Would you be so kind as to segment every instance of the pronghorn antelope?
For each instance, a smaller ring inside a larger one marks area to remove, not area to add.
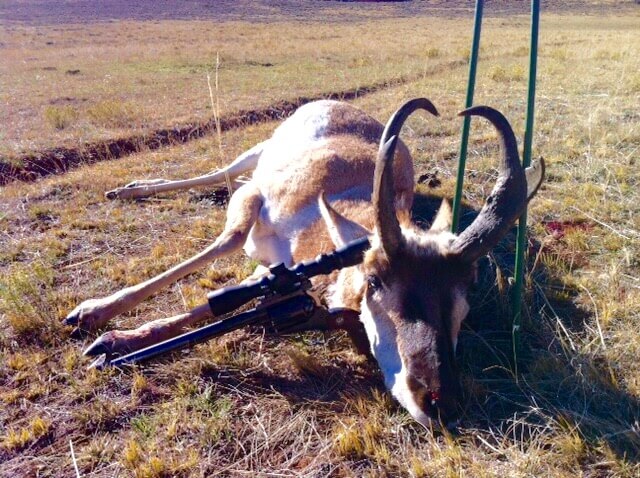
[[[220,172],[186,181],[140,181],[108,193],[108,197],[137,197],[171,189],[224,182],[254,170],[252,178],[235,191],[230,199],[224,231],[209,247],[190,259],[153,278],[100,299],[87,300],[75,308],[65,320],[83,329],[96,329],[115,316],[129,310],[165,286],[244,246],[245,253],[261,263],[252,278],[264,273],[268,265],[280,262],[291,265],[369,234],[372,245],[361,265],[345,269],[325,280],[327,305],[358,310],[369,340],[371,351],[378,363],[388,389],[418,422],[426,426],[434,420],[447,424],[455,419],[461,394],[454,354],[461,323],[470,309],[465,296],[474,279],[477,259],[486,254],[510,229],[540,185],[543,175],[542,162],[525,171],[520,163],[513,131],[502,114],[491,108],[479,105],[460,114],[486,117],[497,129],[502,146],[502,157],[496,186],[475,221],[459,235],[451,234],[451,209],[445,200],[429,230],[418,229],[410,220],[414,183],[413,163],[407,147],[397,137],[406,118],[419,108],[438,116],[437,110],[428,99],[418,98],[405,103],[391,118],[386,127],[350,104],[333,101],[318,101],[303,106],[277,128],[271,138],[248,150]],[[211,315],[206,304],[179,316],[152,321],[134,330],[106,332],[84,352],[89,355],[134,350],[174,336]]]

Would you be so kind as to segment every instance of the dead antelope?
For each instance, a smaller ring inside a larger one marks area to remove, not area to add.
[[[230,199],[224,232],[204,251],[158,276],[104,298],[84,301],[67,316],[67,323],[93,330],[117,315],[130,310],[163,287],[244,246],[245,253],[261,263],[253,277],[263,274],[269,264],[282,262],[289,266],[369,234],[372,246],[361,265],[345,269],[331,279],[325,294],[328,306],[358,309],[370,343],[371,351],[383,373],[386,386],[416,420],[426,426],[434,419],[446,424],[455,419],[461,394],[454,354],[461,323],[468,311],[467,290],[474,280],[477,259],[486,254],[507,233],[538,188],[544,175],[542,162],[525,171],[520,163],[512,128],[501,113],[484,105],[466,110],[460,114],[486,117],[498,131],[503,151],[497,183],[475,221],[459,235],[450,234],[451,210],[445,200],[429,230],[421,230],[410,222],[414,182],[413,162],[407,148],[397,137],[408,115],[421,108],[435,115],[439,114],[429,100],[421,98],[408,101],[392,116],[386,127],[355,107],[336,101],[316,101],[300,108],[274,131],[273,137],[246,152],[220,172],[190,180],[138,182],[107,194],[111,197],[137,197],[171,189],[223,182],[253,170],[252,179],[239,187]],[[153,321],[134,330],[106,332],[85,351],[87,355],[131,351],[171,337],[211,315],[206,304],[179,316]]]

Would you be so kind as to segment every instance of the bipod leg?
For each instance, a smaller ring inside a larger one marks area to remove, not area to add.
[[[161,342],[113,359],[103,354],[91,364],[89,368],[97,368],[129,366],[141,362],[146,361],[157,356],[192,346],[220,336],[248,325],[264,323],[269,317],[267,309],[254,309],[220,320],[216,322],[193,330]]]

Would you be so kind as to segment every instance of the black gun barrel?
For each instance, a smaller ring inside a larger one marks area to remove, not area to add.
[[[335,270],[356,265],[362,262],[364,252],[371,246],[368,237],[363,237],[335,251],[317,256],[314,260],[300,263],[289,269],[280,264],[270,268],[271,273],[255,282],[226,287],[212,292],[208,296],[209,307],[215,316],[219,316],[237,309],[251,300],[271,293],[284,294],[290,293],[297,288],[302,281],[321,274],[328,274]]]
[[[270,274],[255,282],[228,287],[213,292],[208,295],[208,305],[215,316],[221,316],[238,308],[255,298],[278,294],[286,298],[269,306],[259,307],[233,316],[117,358],[100,362],[96,361],[94,367],[99,368],[132,364],[143,361],[167,352],[184,348],[200,343],[248,325],[273,325],[275,330],[284,329],[300,320],[305,320],[312,316],[315,304],[311,298],[303,292],[306,287],[305,282],[312,277],[323,274],[328,274],[335,270],[355,265],[362,262],[364,253],[370,246],[368,238],[364,237],[330,253],[318,255],[314,260],[300,263],[290,269],[281,264],[271,267]]]
[[[313,314],[315,304],[307,294],[299,294],[268,307],[256,308],[219,321],[167,340],[114,359],[96,363],[95,367],[100,369],[109,366],[115,366],[130,365],[147,360],[162,354],[194,345],[233,331],[248,325],[265,325],[277,322],[283,326],[299,321],[307,319]]]

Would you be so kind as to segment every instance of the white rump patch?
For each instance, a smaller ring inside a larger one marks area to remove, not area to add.
[[[254,173],[254,177],[258,178],[271,176],[274,171],[285,169],[301,157],[304,152],[317,147],[321,144],[326,144],[327,140],[325,136],[330,120],[331,109],[340,102],[330,100],[322,100],[306,104],[297,109],[294,114],[277,127],[264,149]]]

